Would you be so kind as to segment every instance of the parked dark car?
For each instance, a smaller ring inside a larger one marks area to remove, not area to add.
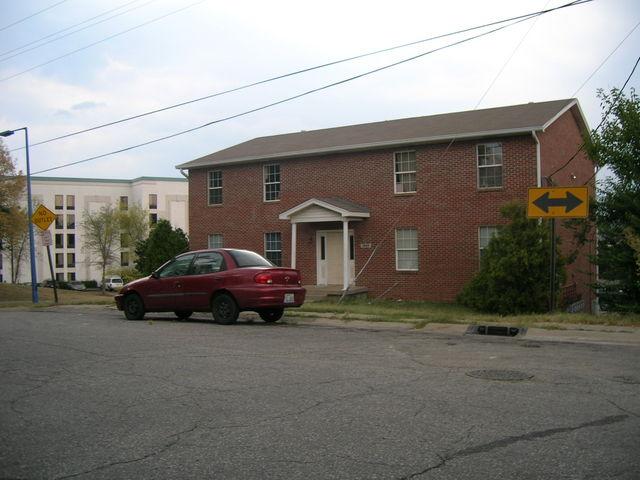
[[[306,291],[301,285],[301,276],[296,269],[277,267],[257,253],[238,249],[217,249],[190,252],[177,256],[159,268],[148,277],[127,283],[115,297],[118,309],[123,311],[128,320],[141,320],[147,312],[160,312],[173,311],[178,318],[187,319],[195,312],[211,311],[215,321],[222,324],[235,323],[241,311],[256,311],[265,322],[275,322],[281,318],[286,307],[300,307],[304,302]]]

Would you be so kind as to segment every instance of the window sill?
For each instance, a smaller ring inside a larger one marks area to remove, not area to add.
[[[480,192],[490,192],[501,191],[505,189],[504,186],[500,186],[502,187],[493,187],[477,188],[477,191]]]
[[[411,270],[406,269],[400,270],[401,269],[396,269],[396,272],[399,273],[403,273],[414,274],[419,273],[419,269]]]
[[[222,207],[225,205],[222,203],[218,204],[208,204],[207,207]]]
[[[282,200],[281,199],[271,200],[264,200],[263,198],[263,203],[268,203],[266,204],[274,203],[278,203]]]
[[[394,192],[394,196],[400,196],[398,197],[407,196],[412,196],[417,194],[417,191],[413,191],[415,192]]]

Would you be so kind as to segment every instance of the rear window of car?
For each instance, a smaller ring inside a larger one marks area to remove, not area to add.
[[[264,267],[271,267],[275,265],[260,255],[254,252],[243,250],[232,250],[228,252],[232,257],[239,268],[248,267],[257,267],[255,266]]]

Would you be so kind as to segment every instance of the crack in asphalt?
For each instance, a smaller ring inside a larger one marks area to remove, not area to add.
[[[118,465],[125,465],[140,462],[162,454],[176,445],[182,440],[182,436],[191,433],[197,429],[200,426],[196,423],[193,427],[168,436],[173,439],[164,445],[157,449],[144,455],[132,459],[115,461],[105,464],[97,466],[91,469],[61,476],[55,477],[55,480],[64,480],[94,473],[95,472],[105,470]]]
[[[605,417],[601,419],[584,423],[574,427],[561,427],[538,431],[530,432],[526,434],[515,436],[508,436],[498,440],[460,450],[448,455],[443,456],[436,454],[441,461],[435,465],[430,466],[418,472],[403,476],[398,478],[398,480],[408,480],[425,474],[433,470],[441,468],[451,461],[460,458],[488,452],[514,444],[521,442],[526,442],[548,437],[563,433],[571,432],[587,428],[601,427],[621,422],[628,419],[630,415],[618,415]]]

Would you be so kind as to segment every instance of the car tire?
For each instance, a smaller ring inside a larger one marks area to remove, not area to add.
[[[182,320],[186,320],[190,318],[192,316],[193,312],[194,311],[184,310],[179,310],[174,312],[177,318]]]
[[[234,324],[237,320],[239,313],[239,308],[234,298],[230,295],[225,293],[222,293],[215,296],[212,302],[212,314],[215,321],[220,324],[227,325]]]
[[[259,310],[258,313],[262,320],[268,323],[272,323],[277,321],[281,319],[284,313],[284,308],[273,308],[269,309]]]
[[[139,295],[133,293],[126,296],[123,301],[123,308],[125,316],[129,320],[143,320],[145,313],[144,305]]]

